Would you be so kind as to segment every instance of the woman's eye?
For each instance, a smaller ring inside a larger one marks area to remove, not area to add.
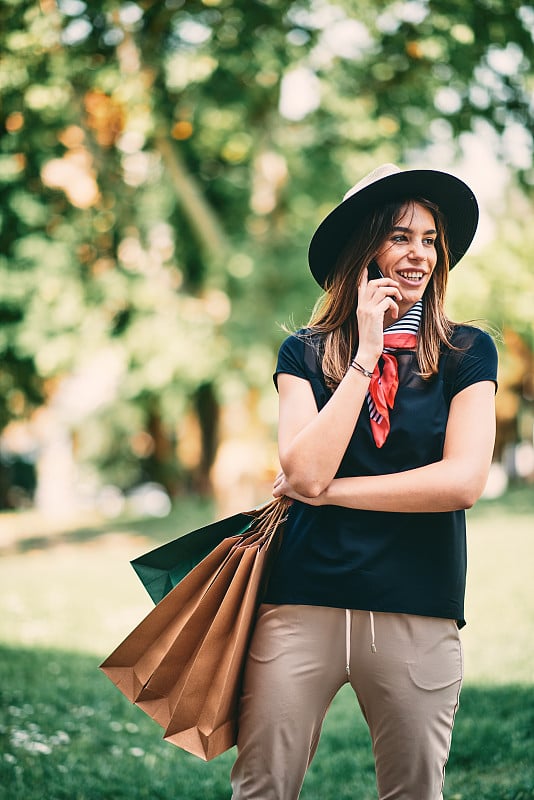
[[[435,244],[435,240],[433,238],[429,238],[424,240],[423,240],[426,245],[432,246]]]
[[[406,236],[402,234],[400,234],[392,236],[392,241],[395,242],[403,242],[407,240],[407,238]]]

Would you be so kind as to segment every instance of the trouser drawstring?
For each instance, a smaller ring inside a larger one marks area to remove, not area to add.
[[[345,671],[347,674],[347,678],[350,678],[350,641],[352,626],[352,614],[349,608],[345,608]],[[375,628],[375,616],[371,610],[369,613],[369,621],[371,624],[371,653],[376,653]]]
[[[351,628],[352,618],[350,609],[345,609],[345,619],[346,623],[345,628],[346,658],[346,670],[347,678],[350,679],[350,664],[351,642]],[[375,628],[374,615],[371,610],[369,613],[370,618],[371,638],[371,643],[370,645],[372,654],[377,652],[375,640]]]
[[[346,613],[346,668],[347,678],[350,679],[350,661],[351,639],[351,612],[349,609],[345,609]]]
[[[374,615],[372,611],[369,611],[370,615],[371,637],[371,651],[376,654],[375,634]]]

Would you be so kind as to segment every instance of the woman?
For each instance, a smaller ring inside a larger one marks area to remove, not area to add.
[[[240,713],[238,757],[232,773],[233,800],[295,800],[316,748],[324,715],[333,697],[346,681],[352,685],[371,734],[379,797],[383,800],[438,800],[442,795],[445,768],[462,678],[462,655],[458,629],[465,624],[463,606],[466,567],[465,512],[483,491],[492,456],[495,425],[496,350],[490,336],[477,328],[450,323],[443,310],[448,271],[459,261],[473,239],[479,210],[471,190],[454,176],[430,170],[403,171],[385,164],[358,183],[316,230],[309,251],[310,270],[326,291],[307,328],[286,340],[281,347],[275,377],[280,398],[279,449],[281,468],[272,494],[293,499],[280,548],[259,614],[247,664]]]

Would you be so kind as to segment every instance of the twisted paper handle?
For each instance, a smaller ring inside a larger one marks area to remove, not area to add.
[[[282,497],[276,498],[257,509],[253,511],[255,519],[251,526],[252,531],[268,536],[271,533],[287,519],[287,514],[292,501],[283,495]]]

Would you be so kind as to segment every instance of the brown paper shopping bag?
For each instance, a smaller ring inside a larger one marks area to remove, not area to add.
[[[233,746],[236,740],[238,705],[243,670],[256,612],[271,560],[277,548],[287,510],[287,502],[274,501],[256,513],[256,520],[246,532],[226,538],[163,598],[146,618],[102,664],[101,668],[123,693],[165,729],[164,739],[208,761]]]
[[[162,655],[149,678],[135,700],[137,705],[163,727],[167,727],[172,711],[169,695],[177,680],[177,676],[186,674],[188,667],[198,650],[199,646],[209,632],[215,616],[226,603],[244,552],[238,547],[233,546],[222,565],[209,583],[198,594],[196,603],[185,608],[177,604],[173,624],[174,636],[167,649]],[[178,596],[178,604],[182,600]],[[173,595],[174,589],[169,596]]]
[[[207,633],[195,654],[169,694],[169,705],[172,714],[164,735],[165,739],[203,758],[209,759],[231,747],[236,743],[238,708],[243,669],[255,617],[258,596],[266,562],[272,551],[275,542],[271,538],[259,544],[243,548],[243,554],[231,586]]]
[[[225,540],[211,553],[172,591],[166,596],[111,654],[99,667],[130,701],[135,702],[156,668],[162,660],[186,622],[195,611],[209,587],[229,556],[234,542],[230,538]]]

